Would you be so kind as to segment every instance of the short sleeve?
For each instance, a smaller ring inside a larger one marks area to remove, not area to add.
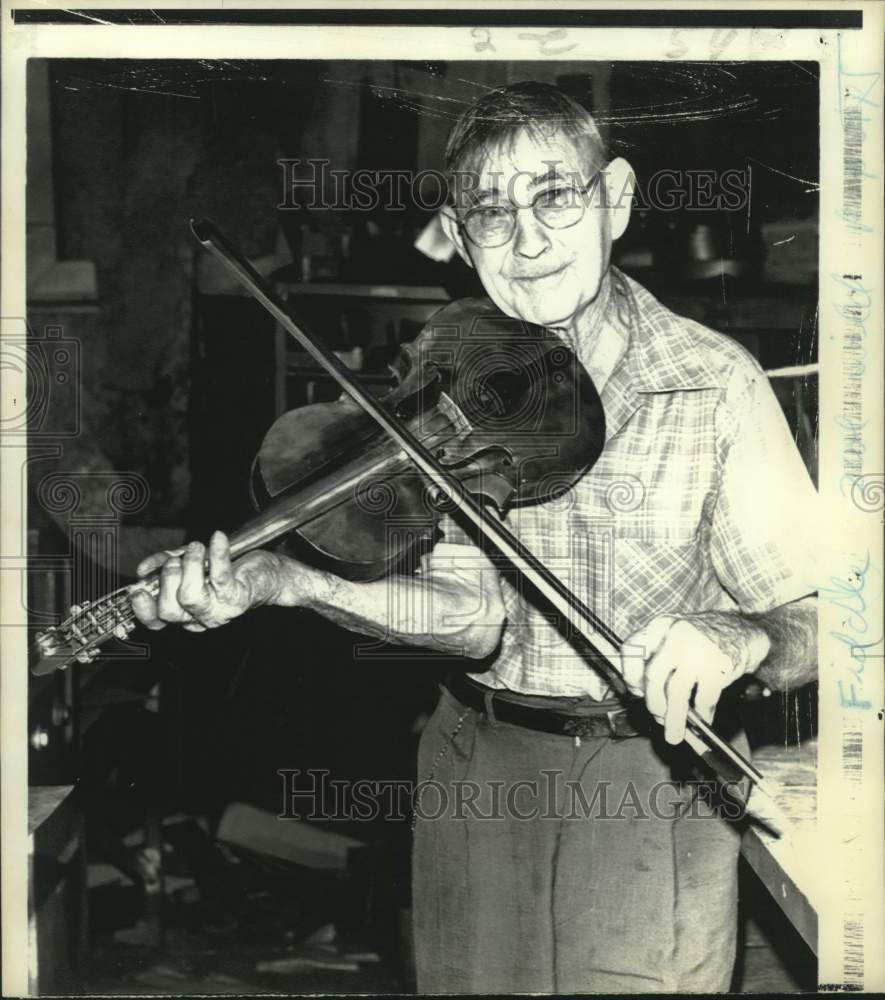
[[[721,409],[722,435],[720,486],[712,519],[711,556],[719,580],[744,613],[761,613],[806,596],[818,589],[814,548],[817,535],[817,495],[776,397],[763,371],[747,364],[731,380]]]

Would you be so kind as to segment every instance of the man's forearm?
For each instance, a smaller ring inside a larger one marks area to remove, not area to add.
[[[307,607],[343,627],[391,642],[415,645],[473,658],[481,658],[492,652],[498,643],[504,614],[500,599],[492,588],[468,587],[441,574],[389,577],[378,581],[363,583],[348,581],[331,573],[308,567],[279,553],[265,553],[268,562],[258,568],[252,582],[256,604]]]
[[[798,687],[815,679],[817,675],[817,601],[813,596],[757,614],[747,614],[735,611],[708,611],[692,613],[680,617],[688,621],[729,658],[736,676],[752,672],[765,684],[775,690]]]
[[[809,597],[802,600],[784,605],[762,614],[745,616],[747,620],[765,632],[770,642],[769,653],[755,672],[757,677],[772,689],[779,690],[798,687],[815,680],[818,674],[818,655],[817,598]]]

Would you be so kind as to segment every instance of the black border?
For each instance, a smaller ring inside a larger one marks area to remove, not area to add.
[[[772,28],[862,29],[864,11],[857,9],[754,9],[749,6],[727,9],[592,9],[580,10],[532,9],[486,10],[480,9],[363,9],[218,9],[11,9],[14,24],[171,26],[208,25],[272,26],[460,26],[573,27]]]

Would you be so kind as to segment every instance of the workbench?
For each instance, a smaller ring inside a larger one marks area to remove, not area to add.
[[[753,751],[753,763],[777,791],[778,804],[791,822],[789,835],[779,837],[753,820],[743,837],[742,855],[810,948],[817,954],[818,914],[821,908],[817,843],[817,741],[809,739],[798,746],[767,746]],[[758,794],[750,799],[750,811],[776,826],[777,820],[766,798]]]
[[[28,797],[28,978],[30,995],[76,993],[81,991],[87,956],[87,925],[83,817],[76,790],[71,785],[30,786]]]

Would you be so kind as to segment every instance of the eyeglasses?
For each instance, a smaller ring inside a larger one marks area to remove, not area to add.
[[[570,228],[580,222],[585,213],[587,201],[585,195],[600,179],[599,171],[584,185],[560,184],[538,194],[530,204],[534,217],[547,228],[558,230]],[[512,205],[493,204],[480,206],[469,210],[458,222],[459,229],[478,247],[488,249],[503,246],[511,240],[515,231],[518,208]]]

